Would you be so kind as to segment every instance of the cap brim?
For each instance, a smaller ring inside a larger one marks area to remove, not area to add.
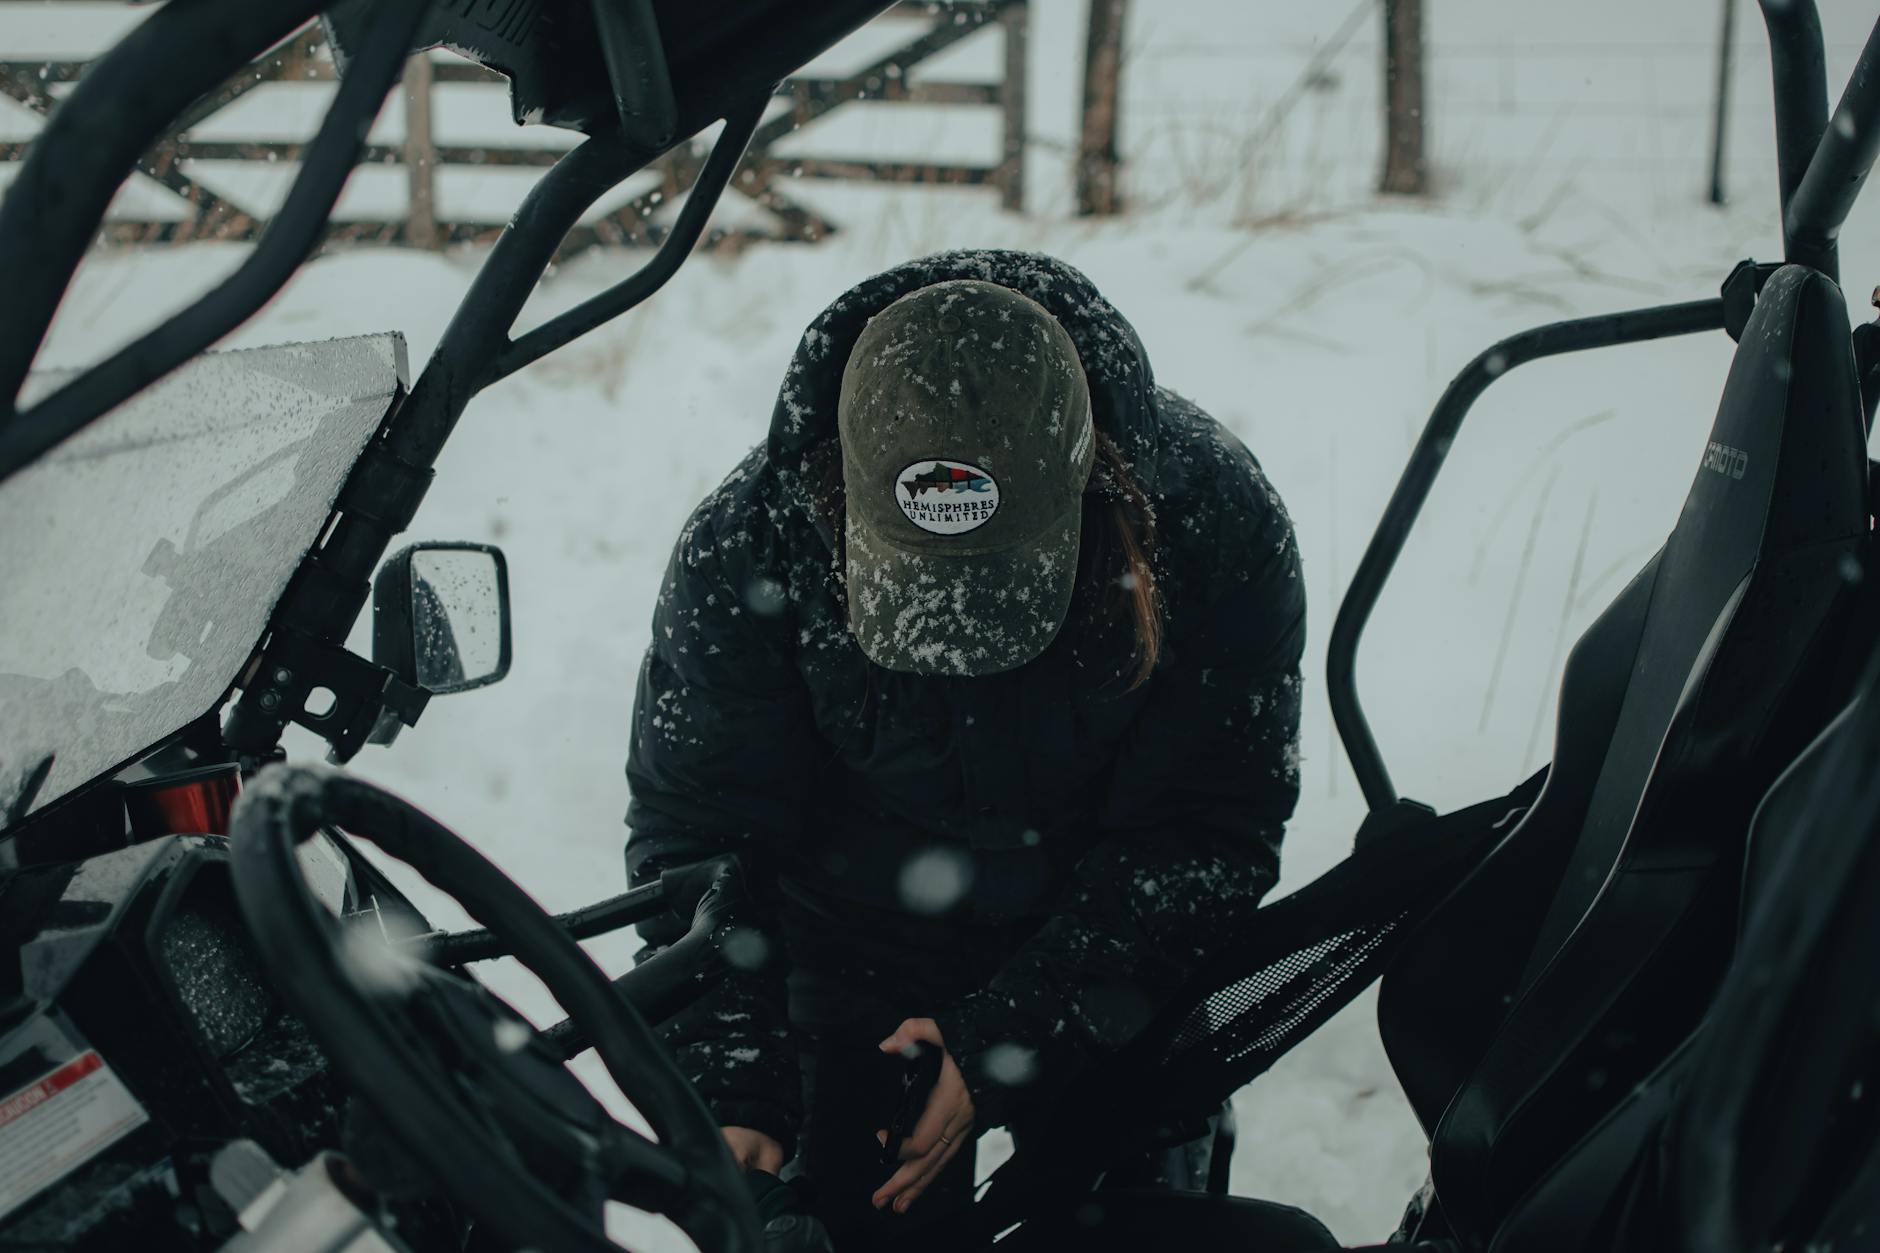
[[[1014,669],[1038,657],[1053,642],[1067,615],[1075,587],[1081,518],[1076,514],[1025,541],[995,551],[956,555],[914,550],[872,532],[851,515],[847,527],[847,589],[850,626],[867,658],[888,670],[930,675],[980,677]]]

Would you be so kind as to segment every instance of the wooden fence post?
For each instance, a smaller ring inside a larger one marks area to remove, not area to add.
[[[1118,173],[1120,161],[1117,143],[1121,49],[1127,14],[1127,0],[1090,0],[1083,98],[1083,126],[1077,172],[1077,211],[1081,216],[1114,215],[1123,209]]]
[[[434,250],[441,246],[441,237],[436,216],[435,181],[436,150],[432,130],[433,75],[429,52],[421,52],[407,59],[403,77],[403,98],[405,113],[404,161],[408,179],[408,204],[405,228],[405,242],[411,247]]]
[[[1423,0],[1383,0],[1385,35],[1385,158],[1379,189],[1386,194],[1424,195],[1428,190],[1427,164],[1425,152],[1424,97]]]
[[[1000,93],[1003,117],[1003,155],[998,177],[1003,209],[1013,212],[1024,212],[1024,169],[1027,138],[1028,67],[1028,0],[1009,0],[1001,8],[999,18],[1004,40],[1004,73]]]

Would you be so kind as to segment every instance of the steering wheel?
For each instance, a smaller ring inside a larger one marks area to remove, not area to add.
[[[386,791],[345,774],[272,766],[243,790],[231,818],[231,867],[243,916],[286,1004],[301,1017],[339,1074],[398,1144],[469,1214],[515,1246],[557,1253],[619,1250],[604,1234],[601,1200],[609,1198],[667,1216],[701,1247],[717,1253],[756,1253],[762,1243],[751,1195],[711,1115],[645,1023],[577,944],[511,879],[440,822]],[[475,981],[387,951],[371,914],[342,922],[313,896],[296,855],[297,847],[329,822],[374,843],[454,897],[544,983],[597,1051],[613,1081],[654,1128],[657,1144],[613,1119],[512,1010]]]

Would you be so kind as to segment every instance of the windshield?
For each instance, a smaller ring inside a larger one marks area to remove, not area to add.
[[[238,677],[298,563],[318,537],[348,473],[407,380],[403,337],[387,334],[203,355],[0,485],[0,814],[28,815],[134,759],[220,702]],[[33,375],[23,401],[54,390],[68,374]]]

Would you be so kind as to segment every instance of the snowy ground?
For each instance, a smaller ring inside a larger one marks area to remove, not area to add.
[[[1290,835],[1284,889],[1302,884],[1346,854],[1362,808],[1317,683],[1332,613],[1426,413],[1452,374],[1495,338],[1546,320],[1712,294],[1734,260],[1775,255],[1765,49],[1744,18],[1730,210],[1701,205],[1715,7],[1709,0],[1559,7],[1434,0],[1433,135],[1444,193],[1430,204],[1375,203],[1364,190],[1374,168],[1375,19],[1321,70],[1328,77],[1274,122],[1270,114],[1344,16],[1298,5],[1255,19],[1224,3],[1134,6],[1131,150],[1144,206],[1127,220],[1095,225],[1062,217],[1062,184],[1044,152],[1034,217],[1005,217],[977,197],[829,191],[852,229],[818,248],[768,247],[693,261],[650,306],[478,398],[445,455],[411,537],[499,542],[510,556],[517,659],[506,683],[440,701],[391,753],[368,749],[355,768],[412,796],[472,837],[549,908],[566,909],[619,890],[627,715],[653,591],[686,512],[764,431],[775,385],[801,327],[847,283],[912,254],[959,244],[1047,249],[1084,268],[1141,330],[1161,379],[1207,406],[1260,456],[1294,512],[1313,598],[1304,798]],[[1721,334],[1522,367],[1478,404],[1375,618],[1360,660],[1360,687],[1399,787],[1444,809],[1500,792],[1549,757],[1550,703],[1566,647],[1663,539],[1697,467],[1731,347]],[[1422,1140],[1381,1055],[1367,997],[1243,1094],[1235,1190],[1305,1206],[1348,1242],[1382,1238],[1423,1173]],[[316,262],[235,343],[400,329],[423,361],[480,258],[355,251]],[[240,260],[238,248],[210,246],[90,262],[60,316],[45,363],[92,360]],[[1038,0],[1033,29],[1041,92],[1062,86],[1077,6]],[[531,319],[574,303],[618,276],[635,258],[592,254],[553,277]],[[1870,204],[1843,236],[1849,290],[1861,293],[1880,273]],[[1833,77],[1862,36],[1859,14],[1828,13]],[[491,979],[534,1015],[552,1013],[541,992],[499,965]],[[625,965],[630,943],[612,938],[593,947],[610,969]],[[1039,108],[1042,134],[1063,134],[1067,116]]]

